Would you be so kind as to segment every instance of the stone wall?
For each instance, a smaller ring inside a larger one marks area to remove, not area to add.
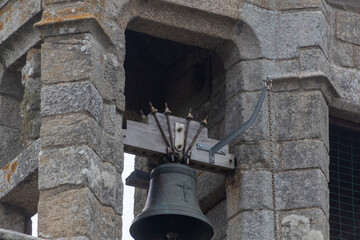
[[[103,239],[121,239],[122,191],[121,175],[123,162],[123,151],[121,129],[125,105],[125,29],[216,52],[219,57],[212,60],[223,75],[211,84],[214,94],[205,103],[198,106],[199,117],[210,111],[215,122],[210,128],[211,137],[222,138],[248,119],[253,110],[267,75],[271,75],[273,80],[269,104],[265,102],[254,125],[230,144],[231,150],[238,159],[238,169],[226,176],[199,172],[199,196],[204,210],[216,229],[215,239],[329,239],[328,140],[329,115],[360,124],[360,44],[359,37],[360,7],[356,0],[339,1],[335,0],[274,0],[212,1],[154,0],[100,0],[83,1],[63,0],[0,0],[0,212],[0,227],[28,233],[29,217],[39,211],[39,233],[42,238]],[[177,92],[167,96],[174,105],[180,104],[178,100],[169,98]],[[176,84],[164,84],[163,88],[175,88]],[[173,106],[181,113],[182,107]],[[29,202],[16,201],[30,198]]]

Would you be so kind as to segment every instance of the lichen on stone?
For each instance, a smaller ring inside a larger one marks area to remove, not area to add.
[[[34,91],[27,86],[26,85],[23,100],[21,103],[21,112],[23,117],[23,121],[21,135],[20,140],[23,145],[26,146],[35,139],[39,138],[41,122],[40,107],[40,88],[38,91]]]

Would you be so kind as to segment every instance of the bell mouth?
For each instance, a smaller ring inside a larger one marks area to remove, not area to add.
[[[213,228],[209,222],[205,219],[198,218],[199,216],[194,217],[187,215],[174,214],[174,209],[172,209],[172,214],[158,214],[151,216],[139,216],[135,218],[130,228],[130,234],[137,240],[168,240],[167,234],[172,233],[176,234],[176,240],[209,240],[213,237],[214,233]]]
[[[131,235],[137,240],[168,240],[170,236],[177,236],[171,238],[178,240],[210,240],[214,234],[214,230],[206,216],[201,212],[196,195],[196,191],[197,181],[195,172],[191,167],[176,163],[168,163],[159,166],[152,171],[150,179],[149,193],[145,207],[141,213],[134,219],[130,228]]]

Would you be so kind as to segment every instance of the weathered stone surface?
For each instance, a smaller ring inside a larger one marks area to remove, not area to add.
[[[326,147],[323,142],[315,140],[301,140],[299,141],[295,141],[285,142],[281,144],[281,163],[282,169],[294,169],[317,168],[319,167],[329,181],[329,160],[328,151]]]
[[[232,98],[228,103],[226,107],[225,130],[226,135],[230,133],[239,127],[248,120],[251,116],[260,97],[261,91],[257,92],[247,92],[241,93]],[[241,142],[255,142],[269,139],[268,120],[267,114],[268,110],[267,108],[267,104],[263,104],[259,113],[257,117],[252,126],[233,140],[230,145]]]
[[[234,25],[236,24],[236,20],[231,18],[218,15],[215,15],[185,7],[181,7],[178,5],[171,4],[158,1],[149,1],[145,8],[141,12],[140,16],[129,23],[128,28],[132,30],[146,33],[153,36],[172,40],[191,45],[213,48],[220,44],[222,39],[228,39],[232,35]]]
[[[241,13],[241,17],[250,25],[258,39],[261,49],[262,55],[267,58],[272,59],[285,59],[296,58],[298,55],[298,48],[313,46],[320,46],[326,54],[329,50],[328,41],[329,27],[322,12],[318,11],[306,11],[286,13],[271,11],[248,4],[244,4]]]
[[[143,189],[135,188],[134,199],[134,216],[136,216],[141,213],[145,206],[146,201],[148,193],[149,192],[145,189]]]
[[[335,117],[340,118],[347,119],[355,123],[360,123],[360,105],[355,103],[343,100],[339,98],[335,98],[331,105],[331,115]]]
[[[220,202],[226,198],[225,181],[225,176],[218,174],[207,172],[199,171],[197,181],[197,190],[198,188],[197,194],[199,201],[200,206],[203,212],[207,212]]]
[[[344,41],[353,43],[359,45],[360,45],[359,34],[360,36],[360,15],[358,14],[347,12],[342,11],[338,11],[336,19],[337,20],[336,31],[336,37]]]
[[[118,137],[110,135],[104,132],[93,118],[86,114],[82,113],[76,113],[69,115],[65,115],[53,117],[44,117],[41,130],[41,140],[42,148],[54,147],[57,146],[59,147],[73,145],[80,145],[82,144],[90,146],[100,157],[104,161],[111,163],[116,167],[117,171],[122,172],[123,166],[123,145]]]
[[[317,8],[321,6],[321,0],[292,0],[288,1],[276,0],[246,0],[245,2],[256,5],[260,7],[276,10],[287,10],[296,9]]]
[[[29,50],[27,56],[27,61],[25,66],[22,70],[22,82],[25,87],[24,95],[21,104],[21,110],[23,118],[22,128],[21,135],[21,141],[25,146],[30,142],[40,137],[41,117],[40,107],[41,97],[41,83],[40,74],[41,68],[40,53],[40,49],[34,49]]]
[[[226,213],[226,201],[222,201],[207,213],[206,214],[215,231],[214,236],[211,240],[220,240],[226,237],[227,220]]]
[[[280,152],[280,148],[277,143],[264,141],[261,141],[257,144],[238,144],[233,147],[232,151],[237,158],[238,164],[238,168],[244,170],[268,170],[272,168],[272,159],[274,162],[274,166],[277,170],[280,166],[280,162],[279,158]],[[271,156],[271,149],[272,148],[273,153]]]
[[[33,216],[37,211],[37,204],[39,196],[38,189],[38,180],[37,175],[38,161],[40,149],[40,140],[34,142],[30,145],[18,156],[2,168],[0,172],[0,202],[4,202],[23,209],[27,216]]]
[[[38,90],[39,84],[34,82],[35,81],[31,78],[38,77],[41,75],[41,50],[37,48],[31,48],[27,53],[26,59],[26,63],[23,69],[22,70],[22,76],[21,80],[23,85],[24,86],[28,85],[30,89],[34,91]]]
[[[327,218],[323,211],[319,209],[308,209],[304,210],[298,210],[286,212],[282,212],[281,217],[281,226],[282,236],[284,240],[304,239],[305,240],[320,240],[329,239],[329,226]]]
[[[101,134],[101,128],[93,118],[87,114],[83,113],[73,113],[75,114],[57,116],[55,117],[44,117],[41,129],[41,142],[42,148],[52,147],[59,146],[65,146],[79,144],[86,144],[94,148],[99,145]]]
[[[98,70],[100,73],[98,77],[94,79],[94,83],[99,90],[102,95],[105,99],[120,101],[124,100],[124,95],[123,97],[125,86],[125,71],[123,67],[123,61],[120,56],[113,53],[106,49],[98,48],[101,49],[96,51],[97,57],[100,61],[98,68]],[[124,111],[124,108],[119,110]]]
[[[61,238],[57,238],[57,240],[89,240],[91,239],[85,236],[75,236],[77,237],[73,237]]]
[[[24,211],[20,209],[7,204],[0,203],[0,228],[6,229],[23,233],[25,229],[25,221],[26,217]]]
[[[41,11],[41,0],[37,0],[19,1],[11,0],[1,9],[2,11],[0,15],[0,43],[1,43],[18,29],[27,21],[35,15]]]
[[[349,69],[337,67],[333,66],[331,69],[332,83],[339,92],[343,101],[358,103],[360,100],[360,70],[354,69]]]
[[[328,216],[329,210],[328,196],[329,192],[326,178],[322,171],[317,169],[312,170],[298,171],[289,171],[276,174],[275,177],[276,205],[277,210],[288,210],[302,208],[321,208]]]
[[[21,58],[25,55],[28,50],[40,42],[41,40],[37,32],[36,33],[33,29],[34,22],[35,23],[41,19],[41,11],[33,17],[13,33],[7,39],[1,43],[0,51],[0,55],[2,56],[4,66],[9,67],[13,67],[15,66],[21,68],[23,65]]]
[[[116,167],[117,171],[122,172],[124,166],[123,162],[124,158],[124,146],[122,142],[118,139],[108,134],[103,132],[100,139],[100,145],[94,147],[95,150],[99,155],[103,161],[110,163]]]
[[[22,120],[20,116],[20,103],[19,101],[8,96],[0,95],[0,125],[10,127],[10,128],[21,129],[21,124]]]
[[[21,76],[22,75],[17,72],[12,72],[5,69],[3,65],[0,64],[0,94],[4,94],[13,96],[19,99],[21,99],[23,95],[23,87],[21,84]]]
[[[88,188],[81,188],[79,189],[73,189],[58,193],[56,193],[56,189],[41,191],[39,206],[39,237],[52,238],[81,236],[85,236],[92,240],[99,239],[112,239],[121,240],[121,216],[115,213],[112,208],[101,205],[92,193]]]
[[[44,70],[42,77],[42,81],[47,84],[84,80],[90,80],[105,99],[112,100],[118,100],[123,92],[125,80],[125,74],[122,66],[122,62],[119,57],[107,50],[106,45],[102,46],[92,34],[77,34],[52,39],[43,44],[42,51],[42,63]]]
[[[171,3],[177,5],[188,7],[193,9],[197,9],[203,11],[218,15],[220,15],[236,19],[238,19],[239,13],[238,9],[239,7],[239,2],[235,0],[227,0],[223,1],[219,0],[203,0],[197,1],[191,0],[193,1],[177,0],[162,0],[162,1]]]
[[[251,212],[246,211],[240,213],[231,219],[230,219],[228,223],[227,234],[227,239],[241,239],[262,240],[266,239],[269,240],[275,240],[274,231],[274,226],[273,211],[261,211]]]
[[[221,57],[223,61],[225,70],[229,68],[236,63],[243,59],[249,60],[261,58],[262,56],[259,40],[251,26],[245,22],[241,21],[236,25],[235,32],[232,36],[231,40],[226,41],[223,43],[217,46],[216,51]]]
[[[118,213],[122,213],[122,183],[120,175],[113,166],[102,162],[95,152],[87,146],[80,146],[76,147],[69,147],[57,149],[42,150],[39,163],[39,189],[41,190],[54,188],[63,185],[71,184],[72,185],[88,186],[99,200],[104,204],[113,207]]]
[[[116,106],[113,104],[104,104],[103,107],[103,128],[105,132],[111,135],[115,135],[116,130],[117,132],[117,127],[119,127],[115,125],[119,124],[118,120],[116,118]]]
[[[335,41],[335,45],[334,54],[333,58],[336,65],[341,67],[354,68],[360,68],[360,46],[349,43],[348,43],[341,41]]]
[[[356,0],[326,0],[326,2],[332,6],[349,11],[360,13],[360,3]]]
[[[228,184],[226,189],[227,191],[227,213],[229,219],[244,210],[257,210],[272,209],[272,196],[271,173],[268,171],[258,171],[256,172],[246,172],[243,174],[238,173]]]
[[[41,52],[42,54],[41,59],[43,68],[42,77],[42,81],[47,84],[63,82],[67,82],[86,79],[90,79],[92,73],[93,65],[91,52],[94,39],[92,38],[90,34],[81,34],[58,39],[58,41],[48,41],[43,44]]]
[[[233,96],[242,91],[250,91],[261,90],[264,86],[264,81],[268,75],[277,81],[279,79],[286,79],[297,78],[299,71],[299,62],[296,60],[285,60],[281,61],[267,60],[249,60],[247,61],[242,61],[234,65],[227,71],[226,94],[226,99],[231,99]],[[295,90],[298,86],[296,87],[288,90]]]
[[[308,91],[310,92],[292,93],[284,93],[272,94],[273,98],[272,106],[273,126],[274,137],[279,141],[284,141],[300,139],[316,138],[322,140],[328,148],[328,108],[323,96],[320,91]]]
[[[6,127],[4,126],[0,126],[0,167],[2,168],[12,160],[20,153],[23,148],[19,140],[20,134],[20,130],[15,129]]]
[[[301,74],[308,74],[308,72],[312,73],[313,74],[319,72],[321,72],[321,74],[328,74],[329,70],[329,64],[325,56],[323,51],[319,48],[308,48],[306,49],[300,49],[299,60],[300,64],[300,68]]]
[[[0,239],[7,240],[41,240],[41,238],[33,237],[29,235],[23,234],[13,231],[4,229],[0,229]]]
[[[103,104],[102,99],[95,87],[89,82],[75,82],[77,83],[72,83],[60,85],[52,85],[43,87],[41,93],[41,106],[42,116],[46,116],[69,113],[75,112],[88,111],[94,118],[97,122],[101,123],[102,119],[102,112]]]

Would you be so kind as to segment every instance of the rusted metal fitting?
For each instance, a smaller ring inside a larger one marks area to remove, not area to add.
[[[140,109],[141,118],[143,119],[147,118],[146,117],[142,109]]]
[[[165,103],[165,109],[164,114],[169,115],[172,113],[170,109],[168,107],[167,103]]]
[[[268,79],[264,80],[265,83],[265,87],[269,90],[271,89],[272,85],[272,81],[271,76],[267,76],[267,78]]]
[[[150,108],[151,113],[155,113],[159,111],[158,110],[154,108],[151,102],[149,102]]]
[[[204,120],[201,121],[201,125],[205,127],[208,123],[207,121],[208,117],[207,115]]]
[[[193,116],[191,112],[192,112],[192,110],[190,107],[189,112],[186,118],[187,119],[191,119],[189,120],[193,119]]]

